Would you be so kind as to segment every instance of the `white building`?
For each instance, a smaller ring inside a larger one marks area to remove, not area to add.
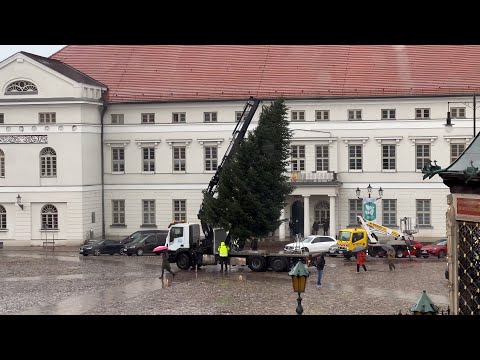
[[[471,94],[480,84],[480,79],[469,66],[480,58],[480,47],[460,47],[465,63],[461,65],[444,64],[442,54],[451,47],[387,47],[348,47],[169,46],[69,46],[49,59],[26,53],[18,53],[0,62],[0,240],[7,245],[41,245],[46,236],[55,238],[57,245],[78,245],[87,238],[91,228],[96,236],[123,236],[142,228],[166,228],[172,219],[196,222],[202,194],[227,148],[237,119],[250,95],[263,99],[265,103],[281,94],[285,97],[294,134],[292,141],[292,180],[297,185],[281,217],[287,221],[275,233],[281,238],[289,235],[288,219],[299,220],[308,235],[314,220],[329,221],[331,235],[355,222],[355,215],[361,214],[361,202],[354,193],[358,186],[365,197],[368,184],[373,187],[372,198],[383,188],[383,198],[378,201],[377,221],[389,227],[399,226],[400,217],[417,218],[420,229],[417,239],[445,237],[446,188],[439,177],[423,181],[421,169],[428,160],[436,160],[444,168],[464,150],[473,136]],[[365,65],[354,72],[338,74],[334,69],[343,63]],[[308,57],[331,50],[323,59],[321,76]],[[454,119],[454,127],[443,126],[449,108]],[[371,50],[369,61],[353,55]],[[351,60],[339,56],[350,48]],[[260,112],[259,108],[250,127],[256,126]],[[423,69],[426,53],[431,67]],[[257,62],[264,65],[263,69],[254,67]],[[337,62],[331,53],[339,52]]]

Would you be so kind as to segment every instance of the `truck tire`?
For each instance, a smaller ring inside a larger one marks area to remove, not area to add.
[[[176,263],[178,268],[182,270],[188,270],[190,267],[190,260],[189,256],[185,253],[182,253],[177,256],[177,258]]]
[[[248,267],[254,272],[262,272],[266,270],[267,266],[265,258],[260,256],[253,256],[248,258]]]
[[[397,258],[402,258],[403,256],[403,249],[400,247],[399,247],[395,249],[395,254]]]
[[[353,256],[350,254],[344,253],[344,258],[348,260],[351,260],[349,259]]]
[[[270,262],[270,267],[273,271],[278,272],[282,272],[286,270],[287,266],[286,260],[281,257],[274,257],[270,259],[269,264]]]

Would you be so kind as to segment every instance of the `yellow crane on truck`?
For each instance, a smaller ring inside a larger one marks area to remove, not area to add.
[[[397,257],[402,257],[405,249],[411,257],[410,251],[414,239],[412,235],[418,231],[411,228],[411,219],[406,217],[401,219],[401,224],[400,231],[392,229],[371,221],[367,221],[361,216],[357,216],[361,228],[348,228],[340,230],[337,240],[339,251],[345,258],[350,259],[354,254],[353,249],[357,246],[363,246],[367,249],[369,256],[385,256],[385,251],[384,247],[389,246],[394,249]],[[395,239],[385,242],[380,242],[376,233],[393,237]]]

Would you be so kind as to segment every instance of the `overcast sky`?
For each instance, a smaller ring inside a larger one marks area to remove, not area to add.
[[[16,53],[16,52],[23,51],[46,57],[48,57],[65,46],[66,45],[0,45],[0,61],[2,61],[8,57]]]

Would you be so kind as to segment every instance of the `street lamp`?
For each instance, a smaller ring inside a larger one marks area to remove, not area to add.
[[[24,209],[24,205],[22,204],[22,200],[20,194],[18,194],[17,199],[16,197],[17,203],[22,210]]]
[[[299,260],[293,269],[289,273],[292,279],[293,290],[298,293],[297,303],[298,303],[296,310],[298,315],[302,315],[303,311],[303,308],[301,304],[302,299],[300,295],[303,292],[305,292],[306,283],[306,279],[309,275],[302,262]]]
[[[367,188],[368,198],[371,198],[372,188],[370,184],[369,184]],[[379,195],[378,199],[377,197],[376,200],[377,200],[381,199],[383,196],[383,189],[380,187],[378,191]],[[356,190],[356,195],[358,199],[363,199],[359,196],[361,195],[361,191],[358,186]]]
[[[473,109],[473,135],[475,138],[476,134],[476,108],[477,110],[476,101],[476,95],[474,92],[473,97],[473,102],[471,107],[468,102],[448,102],[448,108],[446,122],[444,125],[446,128],[447,132],[450,132],[454,124],[450,121],[452,121],[450,109],[450,104],[454,103],[459,104],[463,104]]]

